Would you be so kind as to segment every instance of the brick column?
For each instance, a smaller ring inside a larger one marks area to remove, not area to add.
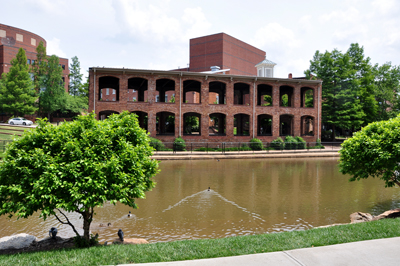
[[[272,94],[272,98],[273,104],[271,104],[275,107],[279,107],[280,101],[279,97],[280,93],[279,85],[275,84],[276,85],[273,85]]]
[[[209,133],[209,115],[207,113],[203,113],[202,115],[201,113],[201,122],[200,127],[201,125],[200,132],[203,139],[206,138],[208,139]]]
[[[297,115],[294,115],[293,120],[293,135],[296,136],[301,136],[301,129],[300,131],[301,123],[301,116],[299,114],[295,114]]]
[[[148,118],[148,131],[150,134],[150,136],[155,138],[156,136],[156,112],[152,110],[149,110],[148,114],[147,112]]]
[[[293,101],[294,99],[293,107],[298,108],[302,107],[301,106],[301,89],[300,85],[296,85],[293,90],[294,95],[293,93],[294,98]]]
[[[274,138],[275,140],[278,136],[279,138],[280,132],[280,116],[279,114],[275,114],[274,116],[273,114],[272,125],[272,135]]]

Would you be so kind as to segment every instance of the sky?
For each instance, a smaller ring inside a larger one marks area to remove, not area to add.
[[[0,23],[30,31],[47,40],[47,54],[70,59],[77,55],[81,65],[81,72],[86,75],[89,67],[104,67],[169,70],[187,66],[189,62],[189,39],[202,36],[223,32],[265,51],[268,59],[276,63],[274,77],[287,78],[290,72],[295,77],[303,76],[317,50],[323,52],[337,49],[345,53],[352,42],[364,47],[364,54],[371,58],[371,64],[381,64],[391,61],[393,65],[400,65],[400,0],[334,0],[314,1],[282,0],[278,1],[196,0],[36,0],[0,0]]]

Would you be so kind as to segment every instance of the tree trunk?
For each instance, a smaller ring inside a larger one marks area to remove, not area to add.
[[[84,223],[83,224],[84,235],[83,236],[85,239],[89,240],[90,226],[92,219],[90,214],[89,211],[86,211],[83,216]]]

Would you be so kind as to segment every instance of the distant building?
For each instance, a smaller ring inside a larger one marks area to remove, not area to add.
[[[18,52],[19,48],[23,48],[25,50],[27,58],[27,64],[32,65],[36,59],[36,49],[41,40],[46,48],[46,40],[38,35],[35,34],[28,31],[13,27],[2,24],[0,24],[0,79],[2,73],[8,73],[11,66],[11,60],[16,57],[16,55]],[[68,59],[64,58],[60,58],[60,64],[63,69],[63,76],[62,78],[64,82],[66,91],[68,91],[69,81],[69,70]]]

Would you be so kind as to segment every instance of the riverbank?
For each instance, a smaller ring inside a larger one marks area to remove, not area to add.
[[[152,158],[158,160],[208,160],[213,159],[217,160],[224,159],[245,159],[268,158],[299,158],[322,157],[340,157],[339,149],[332,150],[306,150],[298,151],[294,150],[282,151],[252,151],[230,152],[220,153],[222,152],[175,152],[177,153],[169,152],[158,152],[153,154]]]
[[[360,241],[385,238],[400,237],[400,232],[398,228],[400,224],[399,218],[336,226],[325,228],[317,228],[308,230],[245,236],[241,236],[216,239],[189,240],[170,242],[163,242],[141,245],[121,245],[101,246],[83,249],[69,249],[56,251],[40,252],[0,256],[0,265],[112,265],[132,263],[140,263],[188,260],[223,257],[290,250],[302,248],[308,248]]]

